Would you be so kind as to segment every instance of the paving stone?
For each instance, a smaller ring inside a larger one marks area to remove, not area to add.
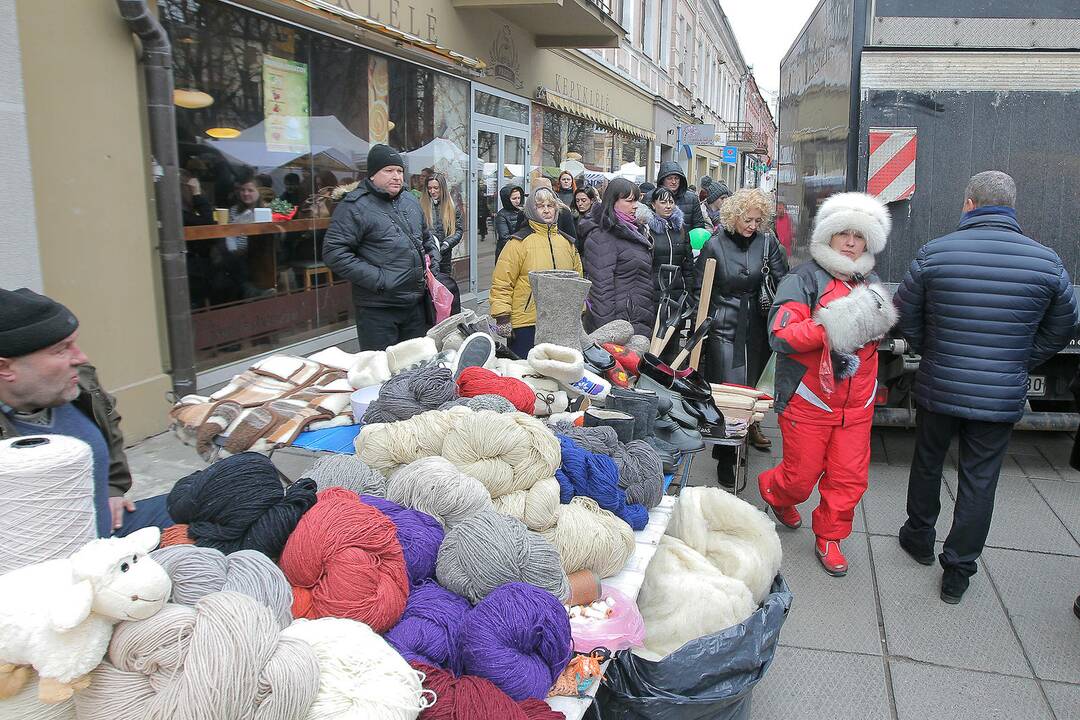
[[[1080,720],[1080,685],[1048,682],[1043,682],[1042,685],[1058,720]]]
[[[898,720],[925,720],[929,718],[947,718],[951,720],[1050,720],[1051,715],[1037,683],[1033,680],[924,664],[894,659],[890,664],[892,684]]]
[[[877,431],[880,435],[884,444],[887,464],[897,466],[909,466],[914,453],[915,443],[915,434],[911,429],[897,428],[882,428]]]
[[[849,562],[849,574],[837,579],[825,573],[815,555],[812,533],[780,529],[783,552],[783,573],[795,597],[780,638],[782,644],[806,648],[877,654],[881,653],[880,630],[866,535],[857,532],[842,545]],[[836,618],[843,618],[843,623],[837,623]]]
[[[1063,523],[1075,540],[1080,541],[1080,489],[1074,484],[1061,481],[1035,479],[1030,481],[1051,509]]]
[[[1064,447],[1058,446],[1040,447],[1040,453],[1057,473],[1057,475],[1060,479],[1075,483],[1080,483],[1080,471],[1073,468],[1069,464],[1071,457],[1072,450],[1071,445]]]
[[[993,519],[986,545],[990,547],[998,547],[1041,552],[1080,555],[1080,546],[1026,477],[1001,474],[997,488]],[[955,498],[957,491],[957,479],[946,477]]]
[[[1031,672],[1003,608],[984,573],[974,575],[968,590],[959,605],[947,605],[939,599],[941,568],[922,566],[906,555],[894,537],[871,536],[871,545],[889,654],[949,666],[1031,677]]]
[[[871,720],[888,720],[891,716],[887,695],[883,662],[880,657],[785,647],[777,647],[775,659],[767,674],[754,689],[751,712],[752,720]]]
[[[870,533],[895,537],[907,518],[906,509],[908,478],[908,469],[887,466],[871,469],[869,487],[863,499],[862,504],[867,528]],[[938,537],[943,539],[951,526],[953,510],[953,498],[947,486],[943,481],[941,492],[941,508],[936,525]]]
[[[1041,454],[1036,454],[1032,455],[1015,455],[1014,458],[1020,467],[1024,475],[1030,478],[1041,478],[1057,480],[1063,479],[1061,474],[1055,466]]]
[[[1077,582],[1080,577],[1080,558],[995,549],[984,552],[984,564],[996,586],[1037,677],[1047,680],[1080,682],[1080,624],[1071,611],[1078,589]]]

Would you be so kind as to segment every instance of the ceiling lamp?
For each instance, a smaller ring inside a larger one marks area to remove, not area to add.
[[[234,128],[220,127],[216,127],[214,128],[210,128],[205,131],[208,136],[217,139],[230,139],[238,137],[241,133],[240,131]]]
[[[207,107],[213,104],[214,100],[212,96],[207,93],[201,91],[190,89],[174,89],[174,105],[187,109],[199,109]]]

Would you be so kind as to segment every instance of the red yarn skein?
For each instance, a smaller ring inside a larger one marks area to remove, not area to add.
[[[435,704],[420,713],[418,720],[489,720],[494,717],[503,720],[564,720],[564,714],[553,710],[543,701],[531,698],[517,703],[491,682],[481,677],[469,675],[456,676],[451,672],[418,662],[411,662],[411,666],[425,674],[423,688],[433,690],[437,696]]]
[[[363,504],[356,492],[333,486],[319,493],[316,505],[305,513],[288,540],[280,558],[280,565],[293,589],[293,617],[300,618],[340,617],[361,621],[379,633],[385,632],[401,618],[408,596],[409,582],[402,550],[392,521],[373,507]]]
[[[191,539],[188,533],[188,525],[184,524],[175,524],[161,531],[160,547],[165,547],[179,545],[194,545],[195,541]]]
[[[500,395],[510,401],[518,410],[532,415],[535,407],[535,391],[526,383],[516,378],[504,377],[488,369],[477,366],[472,366],[464,369],[457,378],[459,393],[462,397],[474,397],[479,395],[488,394]]]

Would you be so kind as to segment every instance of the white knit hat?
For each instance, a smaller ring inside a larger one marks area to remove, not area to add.
[[[868,253],[875,255],[884,250],[891,227],[891,219],[887,207],[877,199],[867,194],[859,192],[848,192],[833,195],[822,204],[817,213],[811,239],[811,243],[828,245],[833,235],[848,230],[860,233],[866,240]]]

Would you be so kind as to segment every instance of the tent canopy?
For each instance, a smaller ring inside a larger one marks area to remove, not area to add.
[[[287,165],[302,166],[306,161],[319,165],[331,165],[330,169],[355,171],[366,159],[369,143],[353,134],[335,116],[315,116],[308,119],[310,146],[306,151],[294,152],[284,152],[272,151],[267,148],[265,122],[260,122],[242,131],[236,138],[208,141],[211,145],[236,162],[253,167],[260,171],[266,171]]]

